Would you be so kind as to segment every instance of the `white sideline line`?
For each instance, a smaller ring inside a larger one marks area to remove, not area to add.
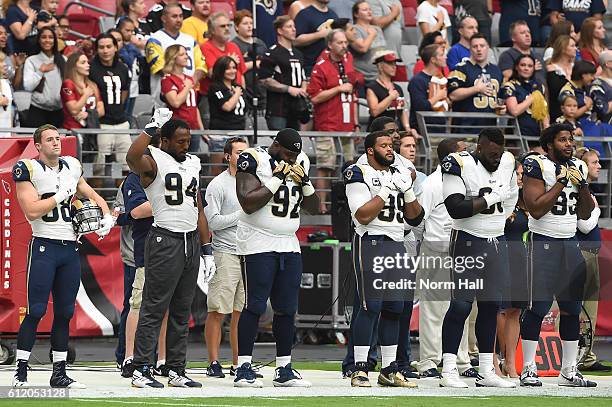
[[[192,406],[215,407],[255,407],[252,405],[241,405],[231,404],[227,405],[223,404],[186,404],[184,400],[180,403],[157,402],[147,401],[139,401],[113,400],[107,399],[103,400],[91,399],[70,399],[76,401],[90,403],[96,402],[107,403],[130,404],[158,405],[171,406]]]

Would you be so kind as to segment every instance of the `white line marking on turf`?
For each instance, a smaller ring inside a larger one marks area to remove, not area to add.
[[[111,400],[107,399],[103,400],[89,399],[71,399],[75,401],[90,403],[95,402],[107,403],[126,404],[156,405],[171,406],[191,406],[214,407],[254,407],[253,405],[219,404],[192,404],[185,401],[187,400],[182,400],[182,402],[178,403],[159,402],[147,401],[138,401],[116,400]]]

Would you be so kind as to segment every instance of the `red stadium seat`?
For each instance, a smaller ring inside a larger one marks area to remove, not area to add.
[[[411,8],[405,8],[403,9],[404,17],[404,23],[406,27],[416,27],[416,8],[409,7]]]
[[[107,11],[111,12],[114,17],[116,11],[115,1],[109,0],[83,0],[82,3],[88,4]],[[78,6],[71,6],[68,10],[68,14],[85,14],[94,16],[98,17],[106,15],[84,7]],[[61,0],[58,9],[58,14],[65,14],[65,6],[73,0]]]
[[[418,6],[418,1],[416,0],[401,0],[401,3],[404,8],[406,8],[407,7],[416,9]]]
[[[234,15],[234,8],[231,4],[225,3],[227,2],[213,1],[215,2],[211,2],[211,15],[212,13],[221,12],[226,12],[230,17],[230,19],[233,19]]]
[[[99,18],[88,14],[69,14],[68,18],[70,22],[71,30],[75,31],[82,34],[90,36],[95,38],[100,33]],[[71,39],[77,39],[75,38],[68,38]]]

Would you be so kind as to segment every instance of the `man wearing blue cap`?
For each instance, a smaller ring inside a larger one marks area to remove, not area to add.
[[[319,199],[308,176],[310,164],[308,157],[302,151],[302,139],[296,130],[287,128],[278,132],[275,140],[269,148],[258,147],[245,150],[238,159],[236,178],[236,191],[238,200],[244,213],[239,220],[236,233],[237,252],[241,257],[242,274],[246,293],[246,303],[238,324],[238,365],[234,387],[264,387],[262,383],[256,376],[251,364],[259,317],[265,312],[268,297],[274,310],[273,331],[276,342],[276,369],[273,381],[274,387],[310,387],[310,383],[303,379],[291,366],[291,351],[295,329],[294,318],[297,308],[302,269],[301,250],[296,234],[300,224],[300,209],[304,208],[309,213],[318,213]]]

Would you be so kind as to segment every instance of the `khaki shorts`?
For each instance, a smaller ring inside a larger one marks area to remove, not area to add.
[[[131,309],[135,310],[139,310],[141,308],[142,298],[143,289],[145,280],[145,271],[144,267],[140,267],[136,269],[134,281],[132,287],[132,291],[131,296],[129,301]]]
[[[245,293],[241,270],[240,257],[236,255],[217,251],[213,253],[216,266],[216,272],[209,284],[207,302],[208,312],[217,312],[221,314],[229,314],[235,311],[242,311],[245,303]]]
[[[337,153],[336,146],[332,137],[320,137],[316,139],[316,159],[317,168],[335,169],[337,165]],[[341,138],[340,141],[343,151],[343,156],[344,162],[346,162],[354,159],[355,151],[354,142],[352,138]]]
[[[105,165],[108,164],[107,160],[107,156],[113,153],[115,154],[116,162],[121,164],[123,170],[128,172],[129,168],[126,162],[126,158],[127,152],[132,143],[131,136],[125,132],[119,132],[115,134],[97,134],[98,152],[95,162],[94,169],[94,175],[100,176],[105,174]],[[100,129],[108,129],[127,130],[130,128],[128,120],[125,122],[120,124],[114,125],[100,124]]]

